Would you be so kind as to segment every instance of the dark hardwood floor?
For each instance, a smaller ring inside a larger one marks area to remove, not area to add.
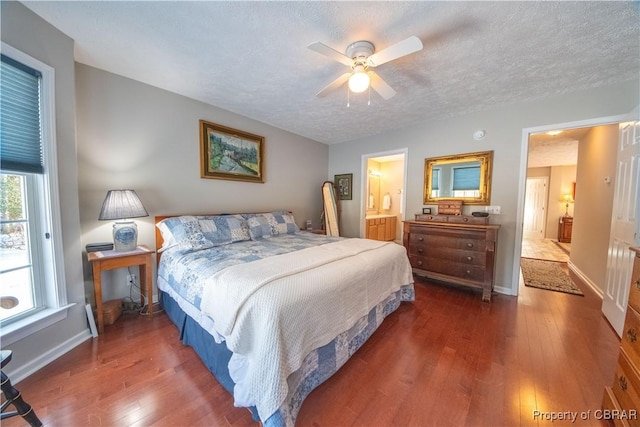
[[[601,300],[583,285],[584,297],[523,287],[519,298],[494,294],[492,304],[481,303],[480,293],[460,288],[426,283],[417,278],[416,286],[417,302],[403,303],[340,371],[311,393],[303,405],[297,422],[297,426],[463,426],[606,425],[593,414],[600,407],[604,385],[612,384],[619,340],[600,312]],[[99,338],[86,342],[17,385],[26,401],[32,405],[45,426],[237,426],[254,425],[247,410],[234,407],[232,398],[213,378],[191,349],[182,345],[177,336],[177,330],[163,313],[153,318],[122,317]],[[591,413],[587,420],[551,422],[534,417],[534,411]],[[17,417],[2,421],[3,427],[26,425]]]

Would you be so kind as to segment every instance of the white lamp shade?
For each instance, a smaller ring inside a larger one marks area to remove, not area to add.
[[[355,93],[360,93],[365,91],[369,87],[370,81],[370,77],[366,72],[362,71],[354,71],[354,72],[349,79],[348,85],[350,90]]]
[[[128,218],[145,217],[149,215],[134,190],[109,190],[107,193],[100,212],[99,220],[115,220]]]

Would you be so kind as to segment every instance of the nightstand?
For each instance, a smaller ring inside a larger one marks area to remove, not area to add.
[[[558,241],[565,243],[571,243],[573,218],[568,216],[560,217],[558,228]]]
[[[139,271],[141,287],[145,289],[141,298],[141,303],[144,304],[145,295],[147,299],[148,312],[149,318],[152,318],[153,312],[152,275],[152,251],[144,245],[140,245],[135,250],[126,252],[118,252],[111,250],[107,251],[91,252],[87,254],[88,261],[92,264],[94,286],[96,303],[98,330],[100,334],[104,333],[104,327],[102,303],[102,292],[101,275],[102,271],[135,266],[139,266]]]

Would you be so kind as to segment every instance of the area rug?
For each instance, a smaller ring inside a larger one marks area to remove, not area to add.
[[[573,283],[565,269],[566,263],[553,261],[549,261],[529,258],[521,258],[521,267],[524,280],[526,286],[584,296],[582,291]]]

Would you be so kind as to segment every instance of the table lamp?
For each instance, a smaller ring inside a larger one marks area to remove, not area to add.
[[[564,216],[567,217],[569,217],[569,211],[568,213],[569,204],[573,202],[573,198],[571,194],[564,194],[563,197],[562,201],[565,202],[565,212]]]
[[[137,247],[137,227],[134,221],[127,219],[148,216],[148,214],[134,190],[108,190],[100,212],[99,220],[116,220],[113,226],[113,230],[114,250],[118,252],[131,251]]]

